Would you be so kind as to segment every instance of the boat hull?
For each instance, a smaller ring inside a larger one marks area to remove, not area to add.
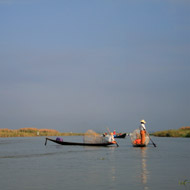
[[[144,144],[140,144],[136,145],[138,144],[133,144],[133,147],[145,147],[148,146]]]
[[[83,146],[107,146],[115,144],[111,142],[103,143],[84,143],[72,142],[58,141],[53,139],[47,138],[46,139],[45,146],[47,144],[47,140],[48,140],[61,145],[68,145]]]
[[[114,135],[114,138],[125,138],[126,137],[126,133],[125,133],[118,135]]]

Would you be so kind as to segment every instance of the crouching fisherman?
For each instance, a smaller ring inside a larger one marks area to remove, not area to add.
[[[108,142],[110,142],[117,145],[118,146],[119,146],[114,138],[114,136],[112,132],[111,132],[109,136],[108,134]]]

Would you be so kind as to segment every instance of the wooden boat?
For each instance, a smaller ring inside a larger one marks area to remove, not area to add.
[[[61,145],[70,145],[85,146],[107,146],[112,145],[117,143],[112,142],[100,143],[86,143],[72,142],[68,142],[57,140],[52,139],[50,138],[46,138],[45,145],[47,144],[47,140],[48,140]]]
[[[126,133],[122,133],[114,135],[114,138],[125,138],[126,137]]]

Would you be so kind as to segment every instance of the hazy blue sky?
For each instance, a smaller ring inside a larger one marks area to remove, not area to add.
[[[103,133],[107,127],[124,132],[130,132],[137,128],[141,119],[145,119],[147,123],[147,130],[152,131],[174,128],[179,128],[183,126],[190,126],[190,0],[185,0],[0,0],[0,128],[16,129],[26,127],[49,128],[61,131],[85,132],[88,128]]]

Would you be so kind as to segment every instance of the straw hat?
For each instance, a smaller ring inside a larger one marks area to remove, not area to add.
[[[141,120],[140,122],[145,124],[147,122],[145,120]]]

